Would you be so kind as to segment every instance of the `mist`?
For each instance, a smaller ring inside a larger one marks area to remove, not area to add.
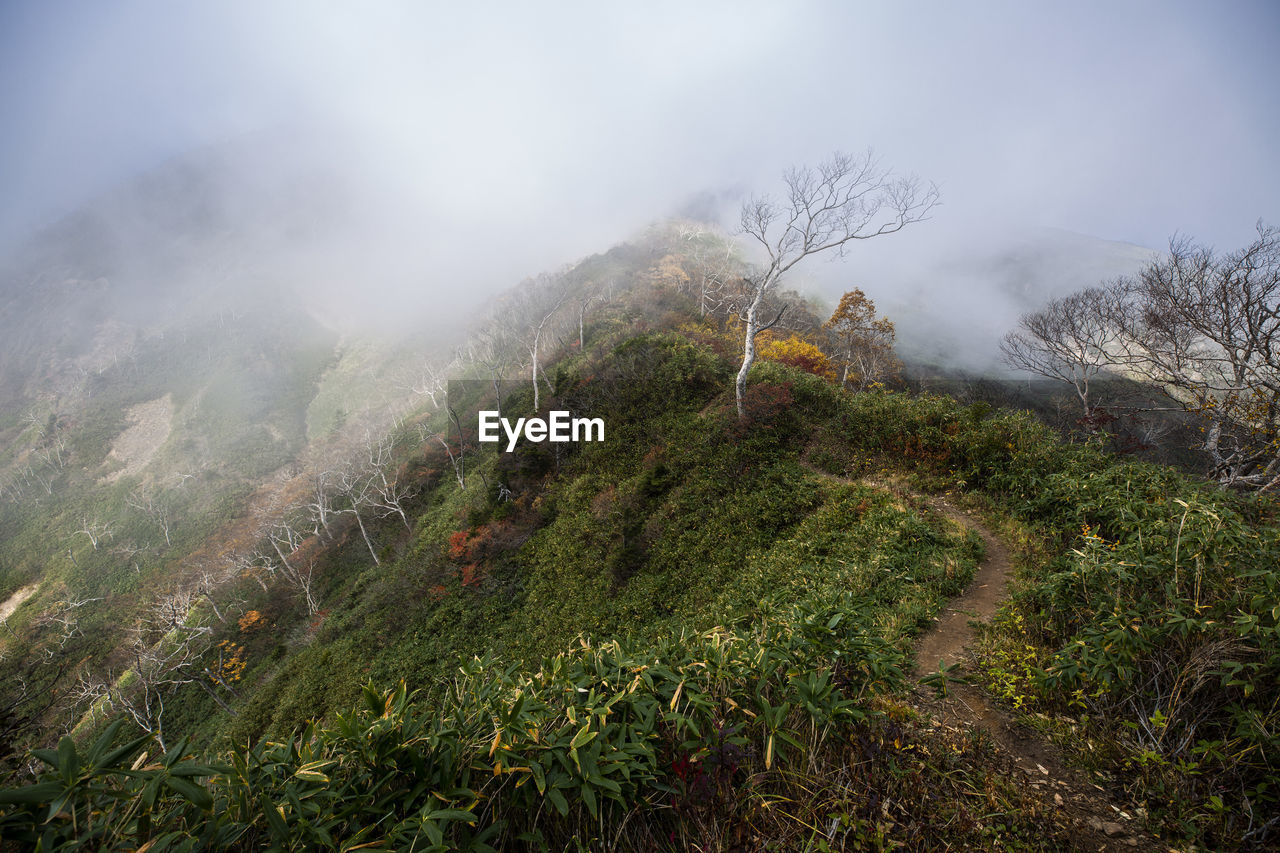
[[[1003,2],[974,7],[814,3],[524,7],[471,9],[394,2],[347,8],[302,3],[177,6],[156,2],[6,6],[0,26],[0,109],[7,129],[0,165],[0,244],[10,256],[76,211],[96,210],[123,271],[151,267],[155,278],[218,269],[182,292],[283,283],[320,322],[369,330],[413,322],[444,325],[527,275],[600,250],[667,216],[693,212],[733,228],[743,195],[778,191],[783,168],[873,146],[885,165],[939,184],[943,202],[930,219],[894,236],[859,245],[840,263],[800,270],[791,287],[811,287],[833,301],[843,289],[861,285],[915,337],[957,342],[954,356],[974,365],[990,363],[996,337],[1039,299],[1119,273],[1180,231],[1225,248],[1244,244],[1256,219],[1276,221],[1280,166],[1272,151],[1280,126],[1275,87],[1280,10],[1264,2],[1234,4],[1225,11],[1182,3],[1082,4],[1050,9]],[[168,267],[154,259],[176,253],[185,259]]]

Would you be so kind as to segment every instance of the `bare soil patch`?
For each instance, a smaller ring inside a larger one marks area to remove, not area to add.
[[[123,477],[138,474],[147,465],[167,439],[171,431],[174,408],[171,394],[160,398],[133,406],[126,413],[131,425],[116,437],[108,454],[108,459],[123,462],[122,467],[103,478],[105,482],[113,482]]]
[[[0,620],[6,619],[14,613],[20,605],[36,593],[40,584],[32,584],[25,587],[20,588],[10,596],[7,600],[0,604]]]

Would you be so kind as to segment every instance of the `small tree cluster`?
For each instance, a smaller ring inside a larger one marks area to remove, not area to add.
[[[836,309],[824,325],[841,370],[840,385],[859,391],[865,390],[875,383],[883,383],[900,375],[901,364],[894,352],[895,326],[889,319],[877,316],[874,302],[859,288],[844,294]]]
[[[1200,421],[1200,439],[1195,445],[1205,456],[1210,476],[1223,486],[1255,491],[1272,491],[1280,481],[1280,232],[1259,222],[1257,239],[1240,250],[1221,254],[1179,236],[1170,241],[1169,253],[1150,262],[1137,274],[1057,300],[1021,319],[1020,327],[1004,338],[1005,361],[1026,371],[1072,384],[1080,401],[1085,424],[1095,424],[1098,401],[1091,394],[1091,381],[1104,371],[1134,380],[1160,391]]]

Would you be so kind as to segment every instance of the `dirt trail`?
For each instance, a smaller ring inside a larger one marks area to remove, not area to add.
[[[1028,783],[1049,798],[1076,825],[1079,850],[1165,850],[1169,848],[1141,831],[1122,806],[1112,802],[1104,790],[1064,764],[1058,749],[990,701],[980,688],[962,681],[950,683],[945,697],[938,697],[932,688],[918,687],[914,695],[917,708],[935,718],[940,726],[985,732],[999,749],[1027,778]],[[917,677],[938,671],[940,662],[964,671],[971,658],[978,636],[973,621],[989,622],[1006,595],[1013,568],[1009,549],[980,522],[939,497],[929,497],[894,488],[904,496],[926,501],[935,512],[982,537],[985,553],[969,586],[941,610],[934,625],[919,638],[915,662]],[[885,489],[885,484],[869,484]]]
[[[940,727],[963,731],[981,730],[1041,795],[1053,804],[1076,829],[1076,849],[1084,851],[1133,850],[1167,851],[1169,847],[1141,831],[1139,823],[1131,818],[1122,805],[1111,801],[1105,790],[1065,764],[1058,749],[993,703],[978,687],[963,681],[950,683],[943,698],[931,687],[917,685],[911,703]],[[981,536],[985,553],[969,586],[940,611],[933,626],[918,639],[915,665],[917,678],[938,671],[940,662],[954,668],[958,676],[967,670],[978,635],[971,622],[990,620],[1005,597],[1013,570],[1010,550],[980,522],[940,497],[922,495],[897,482],[866,481],[861,484],[895,493],[906,501],[924,501],[932,511]],[[818,476],[850,483],[858,482],[810,468]]]

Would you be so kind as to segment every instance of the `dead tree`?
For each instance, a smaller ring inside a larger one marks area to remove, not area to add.
[[[548,274],[528,283],[516,292],[514,303],[507,306],[505,320],[516,324],[528,356],[534,397],[533,406],[535,413],[540,407],[539,367],[542,355],[542,349],[553,320],[570,295],[566,275]]]
[[[331,535],[330,524],[331,518],[338,513],[334,506],[334,490],[333,482],[335,475],[329,470],[316,472],[312,475],[309,493],[303,504],[303,508],[312,524],[313,533],[319,535],[323,532],[326,536]]]
[[[380,561],[369,536],[362,512],[375,504],[372,482],[353,467],[349,467],[338,473],[336,484],[337,492],[341,497],[344,504],[339,511],[353,516],[368,550],[375,565],[380,565]]]
[[[1221,486],[1259,492],[1274,491],[1280,482],[1280,230],[1258,222],[1257,239],[1238,251],[1219,254],[1184,237],[1174,237],[1167,255],[1152,262],[1135,277],[1124,281],[1125,299],[1113,316],[1118,345],[1112,357],[1128,374],[1154,384],[1203,421],[1203,439],[1198,445],[1208,458],[1210,474]]]
[[[76,532],[85,534],[89,539],[94,551],[98,550],[100,543],[111,536],[114,531],[114,527],[109,523],[98,522],[96,519],[92,522],[82,518],[82,527]]]
[[[167,546],[172,546],[171,535],[173,522],[172,508],[166,497],[142,490],[137,488],[126,499],[126,504],[142,513],[158,527],[163,534]]]
[[[130,541],[113,546],[111,553],[124,559],[130,563],[136,574],[141,574],[141,562],[138,558],[143,555],[150,549],[149,545],[138,546],[134,541]]]
[[[376,438],[367,431],[365,438],[363,473],[369,480],[369,495],[372,505],[388,514],[398,514],[407,530],[412,530],[403,504],[415,493],[408,485],[401,482],[399,467],[394,457],[394,444],[389,434]]]
[[[71,694],[74,701],[125,715],[137,726],[155,738],[162,750],[167,748],[164,737],[164,718],[167,698],[182,685],[201,682],[201,660],[209,649],[212,630],[208,626],[188,621],[192,596],[183,590],[161,597],[133,627],[127,650],[129,658],[128,677],[111,672],[100,676],[86,670]],[[214,694],[207,684],[202,684],[205,691]],[[231,710],[215,695],[224,709]]]
[[[36,620],[37,627],[52,627],[61,650],[69,641],[83,633],[80,624],[80,609],[90,603],[103,600],[99,597],[82,599],[68,594],[43,612]]]
[[[767,296],[796,264],[813,255],[830,252],[842,257],[852,242],[894,233],[925,218],[940,199],[936,186],[922,188],[917,178],[897,177],[880,167],[870,150],[858,157],[837,153],[815,168],[794,168],[783,174],[788,198],[780,203],[766,196],[753,197],[741,207],[741,232],[759,244],[766,257],[764,264],[747,278],[749,298],[745,315],[744,357],[734,385],[739,418],[746,418],[744,403],[747,376],[755,359],[755,338],[763,331],[780,321],[781,313],[770,322],[764,322],[759,312]]]
[[[1117,334],[1113,319],[1124,297],[1124,284],[1113,284],[1105,287],[1089,288],[1068,296],[1052,300],[1041,310],[1023,315],[1019,322],[1019,328],[1007,334],[1000,345],[1004,361],[1012,367],[1046,378],[1066,383],[1073,388],[1081,409],[1080,423],[1090,435],[1098,430],[1097,404],[1092,394],[1092,381],[1114,365]]]
[[[737,256],[734,244],[717,231],[697,223],[682,223],[678,229],[678,236],[682,244],[682,248],[689,260],[689,286],[695,288],[700,317],[713,316],[725,313],[730,307],[735,291],[730,287],[731,283],[740,278],[741,263]]]

